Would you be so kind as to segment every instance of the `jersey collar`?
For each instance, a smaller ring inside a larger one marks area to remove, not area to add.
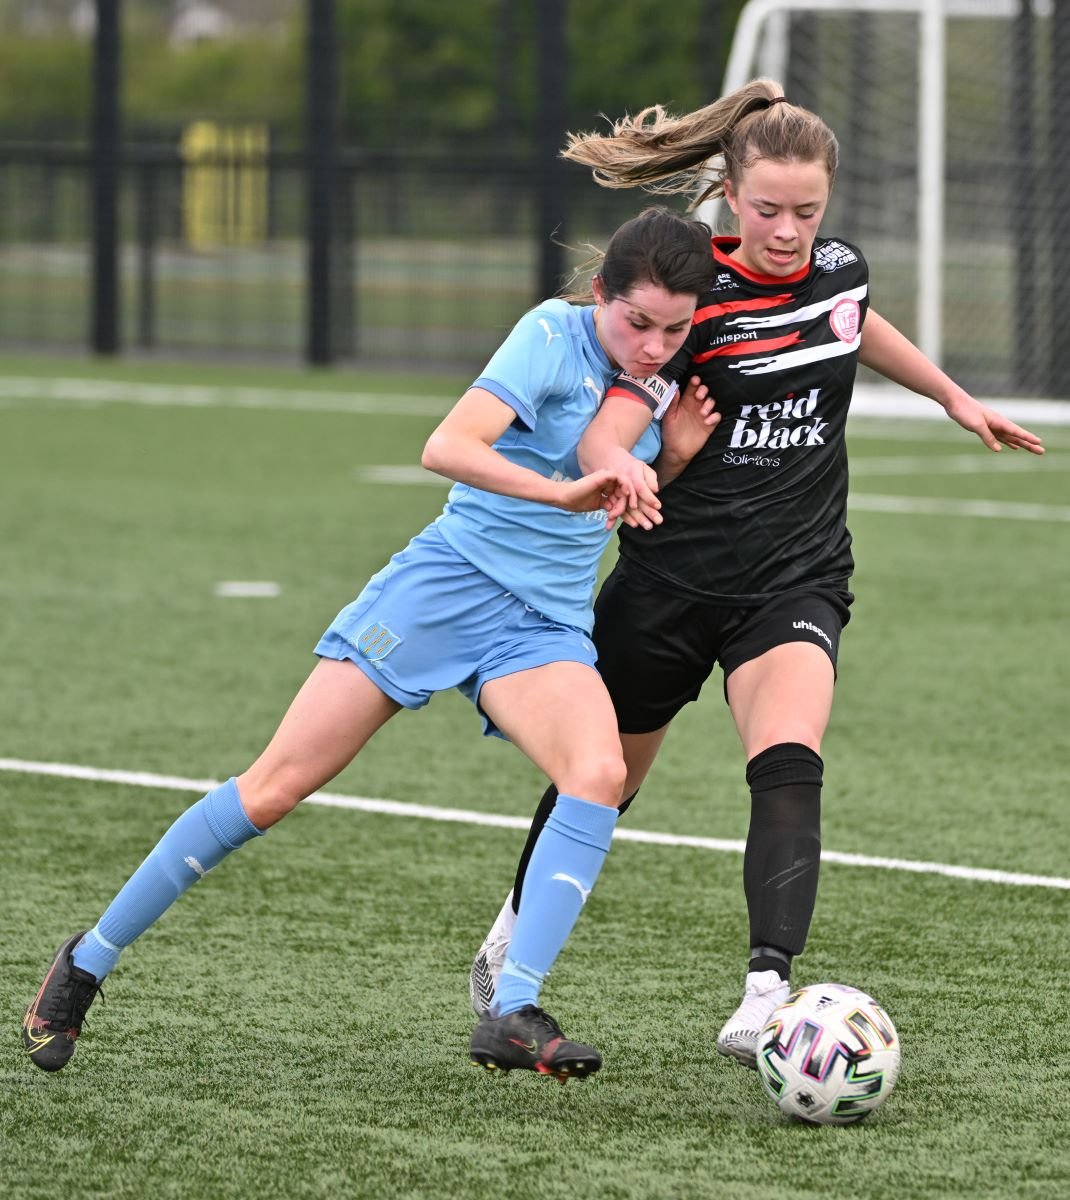
[[[811,262],[808,262],[796,272],[786,276],[775,276],[756,273],[745,266],[736,258],[731,256],[731,252],[739,246],[741,238],[733,236],[716,236],[712,239],[714,260],[720,266],[730,270],[748,280],[761,285],[776,286],[795,283],[805,279],[811,268]]]
[[[581,309],[581,318],[588,341],[597,357],[599,363],[607,374],[612,373],[614,369],[598,337],[594,316],[596,306],[588,306]]]

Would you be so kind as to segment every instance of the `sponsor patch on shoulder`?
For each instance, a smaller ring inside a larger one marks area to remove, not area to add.
[[[831,240],[816,248],[814,252],[814,259],[817,266],[828,273],[848,265],[858,262],[857,255],[847,246],[837,240]]]
[[[668,381],[658,374],[642,379],[632,376],[626,372],[621,372],[614,381],[613,388],[619,388],[646,405],[653,415],[653,419],[660,420],[668,408],[679,389],[676,381]]]

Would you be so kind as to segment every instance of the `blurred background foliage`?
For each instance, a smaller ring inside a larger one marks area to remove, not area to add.
[[[471,0],[448,6],[434,0],[337,0],[343,137],[352,144],[375,149],[511,145],[518,152],[531,147],[536,92],[534,42],[539,0]],[[305,4],[298,0],[201,4],[170,0],[123,0],[123,99],[128,136],[159,138],[198,118],[268,121],[278,144],[299,141],[302,135]],[[604,113],[616,116],[656,100],[684,110],[718,95],[727,45],[743,0],[677,0],[670,10],[655,0],[609,6],[590,0],[572,0],[568,15],[570,124],[587,129]],[[47,137],[75,141],[84,138],[89,102],[93,4],[63,0],[0,0],[0,126],[5,137]]]

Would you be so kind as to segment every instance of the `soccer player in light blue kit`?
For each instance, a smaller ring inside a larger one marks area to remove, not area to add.
[[[590,635],[596,569],[617,517],[648,528],[659,520],[656,485],[675,474],[704,441],[717,417],[699,389],[677,403],[648,391],[666,440],[656,471],[645,465],[659,456],[659,428],[652,424],[625,463],[610,471],[584,459],[581,437],[620,370],[647,380],[679,349],[691,327],[698,298],[713,282],[708,229],[666,209],[653,208],[628,222],[613,236],[592,286],[593,306],[550,299],[523,316],[486,368],[429,438],[422,464],[457,481],[441,516],[394,556],[332,623],[315,649],[319,659],[266,749],[247,771],[210,792],[178,818],[92,927],[65,940],[24,1018],[21,1034],[32,1062],[50,1072],[69,1061],[89,1005],[122,952],[187,889],[242,844],[264,832],[343,769],[381,726],[403,708],[419,709],[435,691],[456,687],[477,705],[486,732],[509,738],[554,782],[560,798],[533,852],[523,899],[492,1012],[482,1018],[472,1037],[471,1060],[492,1069],[526,1068],[564,1080],[597,1071],[602,1059],[593,1047],[570,1041],[538,1003],[542,982],[573,927],[610,845],[626,774],[613,706],[597,671]]]

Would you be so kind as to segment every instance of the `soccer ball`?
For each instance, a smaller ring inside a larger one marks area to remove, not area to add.
[[[758,1039],[757,1066],[762,1086],[781,1111],[804,1123],[844,1125],[858,1122],[879,1107],[893,1089],[900,1069],[900,1044],[894,1024],[881,1007],[865,992],[837,983],[821,983],[797,990],[773,1012]]]

